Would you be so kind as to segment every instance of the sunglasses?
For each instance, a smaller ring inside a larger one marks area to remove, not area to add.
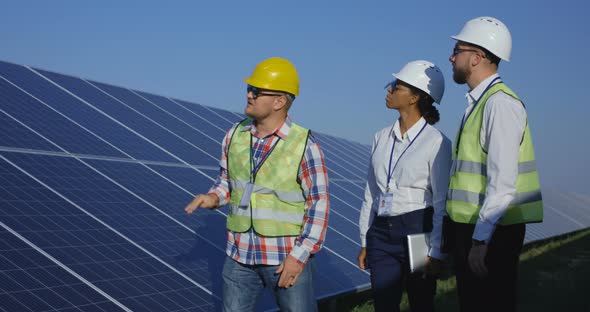
[[[385,85],[384,89],[385,89],[390,93],[392,94],[395,90],[396,88],[397,80],[394,80]],[[390,88],[392,89],[389,89]]]
[[[283,94],[270,93],[266,93],[262,91],[259,88],[249,85],[247,87],[247,93],[252,93],[253,99],[256,99],[261,96],[280,96]]]

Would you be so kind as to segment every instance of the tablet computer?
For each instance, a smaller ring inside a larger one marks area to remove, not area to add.
[[[407,235],[409,257],[410,271],[413,273],[419,271],[423,271],[426,261],[428,254],[430,244],[429,243],[430,233],[420,233],[416,234]]]

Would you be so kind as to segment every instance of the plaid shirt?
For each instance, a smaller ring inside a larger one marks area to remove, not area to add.
[[[251,265],[280,265],[289,255],[295,258],[300,264],[305,264],[310,256],[320,250],[324,240],[327,227],[329,211],[328,178],[323,155],[314,137],[310,135],[298,173],[300,183],[305,199],[305,212],[301,234],[297,236],[273,237],[265,237],[258,234],[251,229],[246,233],[226,232],[228,237],[226,251],[228,256],[241,263]],[[256,161],[264,159],[267,154],[278,140],[288,136],[292,121],[288,117],[285,122],[272,133],[263,138],[259,138],[259,134],[254,124],[251,123],[235,131],[250,131],[253,136],[253,156]],[[220,174],[215,183],[208,192],[218,195],[220,206],[228,204],[230,196],[227,167],[227,158],[228,148],[231,136],[238,124],[235,124],[227,133],[222,144],[222,156],[220,160]]]

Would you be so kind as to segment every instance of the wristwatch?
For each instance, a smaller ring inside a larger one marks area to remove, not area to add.
[[[485,240],[480,240],[472,239],[472,246],[477,246],[486,245],[486,244]]]

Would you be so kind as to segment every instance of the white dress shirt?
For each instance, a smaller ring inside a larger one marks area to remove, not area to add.
[[[438,130],[428,124],[400,159],[400,155],[418,134],[426,122],[423,117],[401,137],[399,120],[392,126],[383,129],[375,134],[372,147],[371,160],[359,222],[361,242],[362,247],[366,247],[366,234],[369,228],[378,212],[378,197],[387,190],[387,180],[391,150],[395,139],[391,169],[399,161],[393,173],[389,187],[393,195],[393,215],[399,215],[430,206],[434,207],[433,230],[431,234],[429,255],[439,259],[443,258],[440,251],[442,224],[442,219],[446,212],[446,196],[448,188],[451,162],[451,142]]]
[[[480,143],[483,149],[488,153],[487,162],[487,185],[485,193],[485,200],[479,213],[479,217],[475,227],[473,239],[489,242],[499,219],[503,216],[516,193],[516,188],[515,184],[518,176],[518,164],[520,144],[523,137],[527,121],[527,116],[522,103],[503,92],[499,92],[489,97],[484,110],[482,126],[480,132]],[[483,94],[486,88],[494,79],[499,78],[499,74],[494,74],[483,81],[466,95],[468,105],[464,116],[464,120],[473,109],[476,102]],[[497,79],[494,84],[502,81]]]

